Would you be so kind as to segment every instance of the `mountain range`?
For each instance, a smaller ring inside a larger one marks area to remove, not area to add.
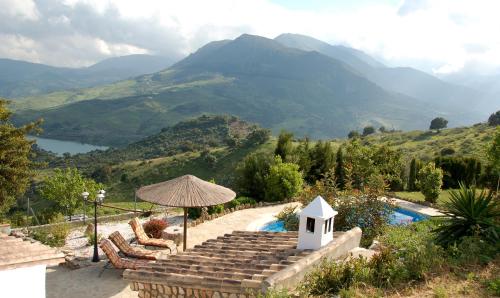
[[[299,136],[318,138],[344,137],[348,131],[370,125],[402,129],[420,129],[428,127],[430,120],[437,116],[443,116],[456,126],[481,121],[490,111],[476,111],[474,101],[483,95],[474,89],[449,83],[423,72],[409,68],[393,68],[387,67],[363,52],[343,46],[334,46],[306,36],[291,34],[283,34],[274,39],[245,34],[233,40],[225,40],[212,42],[170,67],[161,71],[106,85],[72,91],[61,91],[48,94],[17,99],[13,107],[17,108],[15,119],[19,123],[43,117],[45,136],[62,139],[75,140],[98,144],[121,146],[158,132],[162,128],[202,114],[234,114],[245,120],[258,123],[276,132],[282,129],[291,130]]]
[[[115,82],[121,80],[159,71],[165,69],[177,61],[172,58],[160,56],[138,54],[125,56],[109,58],[88,67],[78,68],[72,68],[56,67],[35,63],[9,59],[0,59],[0,97],[11,98],[16,98],[37,95],[62,90],[90,87]]]

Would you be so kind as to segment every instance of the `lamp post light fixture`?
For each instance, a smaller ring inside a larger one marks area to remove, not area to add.
[[[83,213],[84,213],[83,218],[83,223],[86,224],[86,205],[88,198],[90,194],[86,191],[82,193],[83,200],[84,204]]]
[[[94,250],[93,255],[92,262],[99,262],[98,248],[97,239],[97,206],[102,204],[105,197],[105,193],[107,193],[103,190],[99,190],[94,201],[93,200],[94,208],[94,233],[93,237],[94,243]],[[88,192],[85,192],[81,194],[84,199],[84,202],[88,200],[89,194]]]

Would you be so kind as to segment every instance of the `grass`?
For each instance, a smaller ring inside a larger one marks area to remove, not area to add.
[[[412,201],[418,201],[423,202],[425,201],[425,197],[422,193],[417,191],[413,192],[406,191],[402,191],[400,192],[395,192],[395,194],[399,197],[403,199],[408,199]],[[443,190],[440,194],[438,199],[437,202],[438,205],[441,205],[446,202],[449,201],[450,197],[450,191],[452,190]]]
[[[426,201],[424,196],[421,192],[417,191],[413,192],[406,191],[402,191],[400,192],[395,192],[395,194],[399,197],[403,199],[408,199],[412,201],[418,201],[422,202]],[[451,191],[453,191],[456,189],[445,189],[447,190],[442,190],[437,201],[438,206],[439,205],[443,205],[444,203],[449,201],[451,197]],[[477,189],[477,193],[478,193],[482,190]]]
[[[394,132],[388,133],[377,133],[363,138],[363,142],[367,144],[382,145],[387,145],[401,150],[405,156],[409,159],[414,157],[426,160],[432,159],[440,155],[442,149],[451,149],[455,152],[453,155],[464,157],[475,157],[486,163],[486,144],[490,143],[494,134],[495,128],[484,124],[477,124],[469,127],[463,127],[444,129],[439,132],[427,131]]]

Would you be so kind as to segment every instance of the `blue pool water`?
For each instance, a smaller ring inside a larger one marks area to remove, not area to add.
[[[405,225],[413,222],[417,222],[427,218],[420,214],[405,209],[397,208],[389,218],[389,225]],[[284,226],[284,222],[277,220],[268,223],[260,228],[261,231],[278,232],[287,232]]]
[[[389,223],[392,225],[402,225],[409,224],[409,223],[421,221],[421,220],[426,219],[426,217],[418,213],[410,211],[405,209],[397,208],[392,214],[389,219]]]
[[[262,231],[277,232],[286,232],[286,230],[284,226],[284,222],[282,221],[277,220],[268,223],[262,227],[261,228],[260,230]]]

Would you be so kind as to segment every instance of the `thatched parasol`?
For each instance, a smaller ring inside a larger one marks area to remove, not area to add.
[[[136,191],[136,195],[142,200],[165,206],[178,207],[184,208],[184,237],[183,249],[186,250],[187,224],[187,208],[192,207],[200,207],[211,206],[225,203],[230,201],[236,197],[235,192],[225,187],[202,180],[192,175],[186,175],[167,181],[142,187]]]

